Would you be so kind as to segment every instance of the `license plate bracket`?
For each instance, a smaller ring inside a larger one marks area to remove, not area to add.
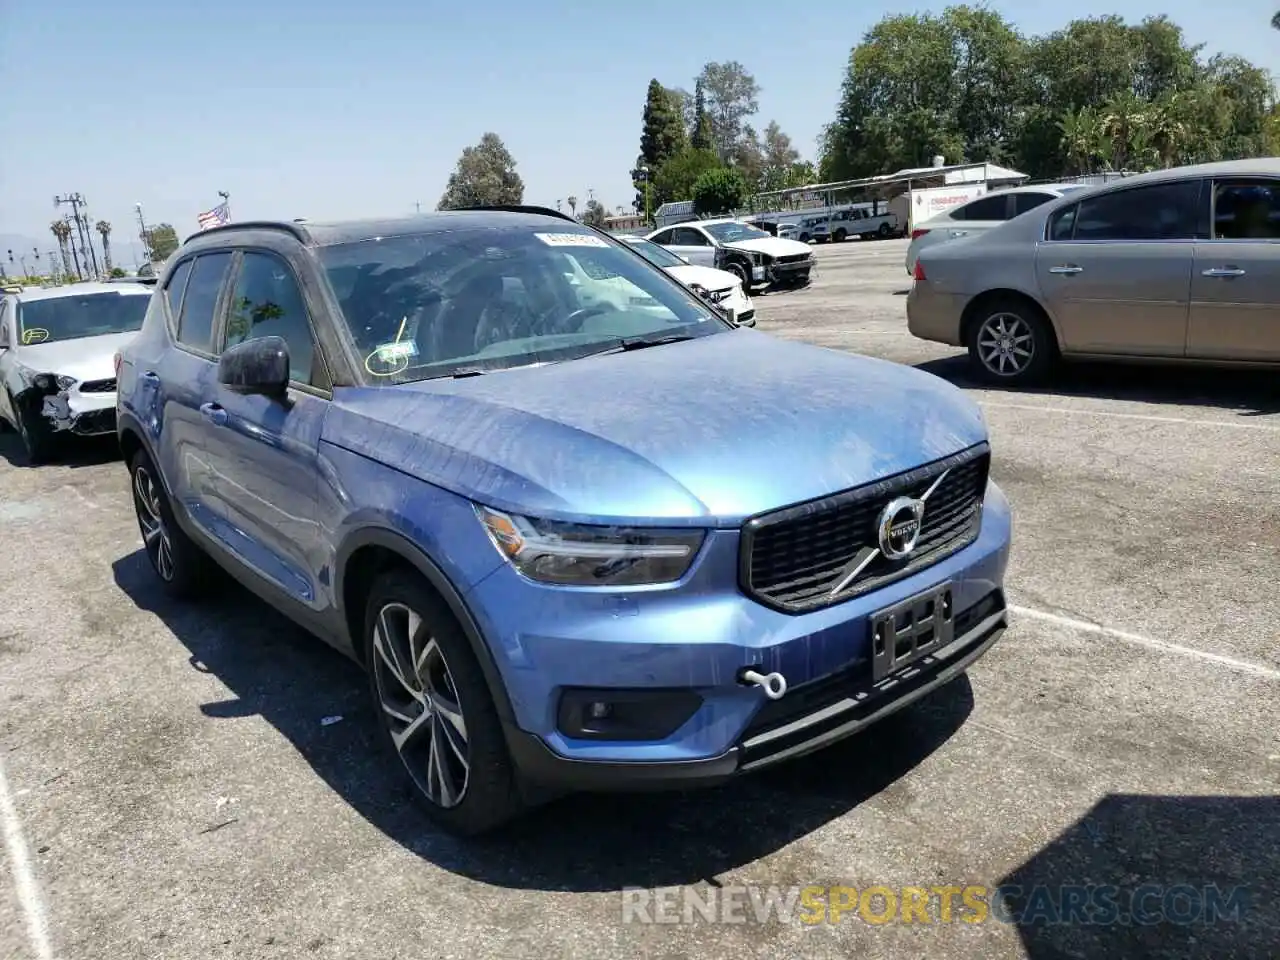
[[[869,621],[873,682],[878,682],[954,640],[954,593],[952,583],[947,581],[871,615]]]

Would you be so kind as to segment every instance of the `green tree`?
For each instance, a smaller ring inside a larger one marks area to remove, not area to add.
[[[607,215],[607,211],[601,202],[595,199],[590,199],[587,203],[581,220],[584,224],[599,228],[603,228],[605,224],[605,219]]]
[[[478,144],[463,149],[454,172],[450,174],[446,188],[437,206],[437,210],[449,210],[481,205],[520,204],[523,200],[524,184],[516,169],[516,163],[497,133],[485,132]]]
[[[667,161],[655,175],[652,187],[652,202],[655,212],[664,202],[693,199],[693,188],[699,177],[708,171],[718,169],[723,166],[718,156],[713,150],[697,148],[690,146]]]
[[[777,121],[770,121],[765,128],[762,139],[762,165],[760,189],[767,191],[785,189],[791,185],[795,167],[800,160],[799,151],[794,148],[790,138],[781,129]]]
[[[176,231],[173,226],[167,223],[161,223],[148,229],[142,239],[152,261],[158,263],[163,262],[177,250],[180,244]]]
[[[696,150],[708,150],[714,148],[714,141],[711,120],[707,110],[704,92],[701,79],[695,85],[693,114],[694,118],[689,140],[690,146]]]
[[[113,278],[119,278],[124,277],[127,275],[125,270],[118,266],[113,266],[110,271],[109,275]]]
[[[761,189],[765,162],[764,148],[752,125],[746,124],[730,158],[732,167],[739,173],[744,183],[748,196],[753,195]]]
[[[741,208],[747,193],[746,185],[740,173],[736,169],[720,168],[703,172],[695,182],[692,189],[695,213],[699,215],[717,215],[730,213]]]
[[[712,62],[705,64],[698,78],[709,120],[712,145],[724,162],[730,162],[744,138],[747,121],[758,112],[758,96],[760,89],[754,77],[737,60],[719,63]]]
[[[656,78],[649,83],[643,114],[640,153],[642,160],[652,170],[656,170],[672,156],[685,147],[687,140],[682,113],[682,104],[677,100],[678,94],[664,87]]]
[[[104,220],[100,220],[95,224],[95,228],[100,235],[103,252],[104,267],[104,271],[110,275],[112,270],[112,263],[109,238],[112,228],[111,224]]]
[[[72,232],[69,224],[60,219],[53,221],[50,228],[57,241],[61,258],[63,263],[63,275],[69,278],[73,276],[72,261],[69,244]]]

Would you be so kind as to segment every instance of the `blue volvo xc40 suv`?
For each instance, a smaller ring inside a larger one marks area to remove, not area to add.
[[[778,339],[731,323],[713,306],[620,242],[548,209],[505,206],[392,221],[230,224],[192,236],[171,259],[154,293],[142,331],[118,358],[118,429],[145,549],[159,579],[176,596],[196,593],[212,560],[268,602],[363,665],[386,742],[429,812],[449,830],[472,835],[504,822],[528,805],[571,790],[663,788],[713,783],[817,748],[861,729],[957,675],[991,646],[1007,624],[1002,587],[1012,530],[1007,500],[988,477],[990,449],[978,408],[948,383],[912,368]]]

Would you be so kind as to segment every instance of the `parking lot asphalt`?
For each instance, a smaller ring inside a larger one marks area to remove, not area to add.
[[[955,382],[981,404],[992,432],[993,474],[1013,503],[1012,628],[968,674],[872,731],[807,758],[715,790],[687,794],[565,798],[484,842],[444,838],[403,802],[398,771],[373,747],[373,714],[356,668],[233,586],[195,607],[163,600],[142,556],[124,468],[110,444],[92,446],[70,463],[27,467],[12,434],[0,439],[0,957],[77,958],[722,957],[1265,957],[1280,954],[1280,399],[1274,375],[1088,366],[1069,370],[1042,391],[975,389],[958,351],[914,341],[905,330],[903,241],[819,247],[820,274],[808,289],[758,296],[759,330],[915,365]],[[1051,922],[1020,925],[962,910],[958,889],[949,921],[935,898],[923,914],[876,923],[905,889],[1012,885]],[[764,897],[814,885],[852,908],[832,923],[757,914]],[[1085,886],[1114,885],[1122,920],[1059,910]],[[676,888],[676,894],[623,894],[630,888]],[[1215,896],[1224,915],[1205,921]]]

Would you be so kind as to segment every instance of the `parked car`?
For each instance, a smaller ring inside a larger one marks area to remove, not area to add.
[[[1280,281],[1275,270],[1280,243],[1280,158],[1265,158],[1178,168],[1127,178],[1081,193],[1069,193],[972,240],[925,249],[919,257],[907,303],[909,329],[916,337],[968,348],[975,369],[982,377],[1004,383],[1026,383],[1044,377],[1059,359],[1089,358],[1225,364],[1280,365]]]
[[[787,239],[795,239],[799,232],[797,224],[790,222],[761,219],[753,219],[747,222],[759,229],[763,230],[771,236]]]
[[[781,287],[803,285],[809,281],[814,262],[812,252],[807,245],[791,240],[770,236],[767,232],[736,220],[723,218],[689,222],[651,232],[646,238],[687,259],[691,263],[725,270],[735,274],[749,295],[755,285],[766,283]]]
[[[56,454],[59,441],[68,436],[112,435],[115,431],[116,384],[112,357],[142,326],[152,289],[141,284],[78,283],[66,286],[39,288],[8,287],[0,302],[0,421],[17,429],[30,463],[41,463]]]
[[[810,229],[812,239],[816,242],[843,242],[850,237],[887,239],[899,232],[898,220],[896,214],[889,212],[874,215],[867,209],[860,206],[838,211],[831,215],[830,219],[822,218],[813,223]]]
[[[1086,188],[1076,184],[1048,184],[1001,189],[987,193],[914,226],[905,259],[906,272],[912,273],[921,250],[956,239],[974,237],[1057,198]]]
[[[145,551],[161,584],[178,597],[200,590],[211,559],[287,615],[366,666],[377,722],[428,812],[447,828],[467,835],[489,829],[549,795],[584,789],[677,788],[713,783],[816,749],[860,730],[954,677],[988,649],[1007,624],[1002,590],[1011,533],[1007,500],[988,478],[990,451],[982,413],[958,388],[916,369],[772,337],[728,324],[700,298],[618,241],[548,209],[507,207],[338,224],[236,223],[189,237],[167,267],[141,333],[120,355],[119,431]],[[581,303],[566,277],[568,255],[626,279],[652,311]]]
[[[651,263],[665,271],[679,281],[699,293],[726,312],[738,325],[755,326],[754,308],[751,300],[744,291],[739,276],[727,271],[692,264],[661,246],[641,237],[630,236],[619,238]]]

